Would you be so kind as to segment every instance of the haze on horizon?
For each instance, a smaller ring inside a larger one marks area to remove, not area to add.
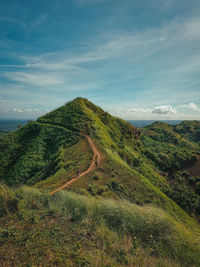
[[[8,118],[17,119],[33,119],[79,96],[87,98],[112,114],[126,119],[167,120],[200,119],[200,2],[196,0],[187,1],[169,0],[162,1],[158,0],[125,0],[79,0],[69,1],[37,0],[33,2],[22,0],[1,1],[0,21],[0,119]]]

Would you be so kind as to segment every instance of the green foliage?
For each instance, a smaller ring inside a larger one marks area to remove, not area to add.
[[[90,165],[90,163],[92,159],[92,153],[86,140],[84,139],[83,139],[78,142],[70,147],[65,147],[61,148],[60,147],[58,161],[59,159],[59,169],[54,174],[43,180],[35,184],[34,187],[41,188],[50,191],[60,186],[75,176],[78,169],[80,169],[81,172],[87,170]]]
[[[197,194],[200,195],[200,181],[196,183],[196,188],[195,189]]]
[[[191,214],[195,214],[198,216],[200,216],[200,196],[196,195],[193,190],[186,185],[185,185],[177,183],[170,186],[172,187],[171,196],[169,193],[169,195],[177,204],[191,215]]]
[[[17,210],[4,214],[0,219],[0,252],[1,264],[14,265],[24,264],[37,265],[53,265],[82,266],[89,265],[104,266],[105,264],[113,266],[125,266],[140,262],[144,266],[157,266],[158,262],[163,263],[161,266],[198,266],[200,262],[199,230],[196,226],[191,229],[178,222],[167,213],[155,207],[149,205],[141,207],[126,201],[116,201],[109,199],[96,199],[89,197],[83,196],[70,192],[59,192],[52,196],[43,193],[35,189],[25,186],[14,191],[2,185],[1,191],[9,191],[17,200]],[[103,260],[97,265],[99,259]]]
[[[42,234],[41,225],[48,224],[45,220],[49,217],[53,220],[62,217],[58,224],[61,229],[66,222],[71,226],[73,222],[76,227],[92,231],[97,236],[92,246],[97,244],[99,235],[113,235],[119,239],[117,248],[105,247],[104,255],[108,261],[99,266],[111,266],[136,265],[129,256],[133,254],[132,248],[142,248],[144,253],[154,256],[172,259],[172,255],[183,263],[192,264],[200,259],[194,256],[193,250],[195,242],[189,239],[194,235],[189,231],[193,228],[197,229],[196,222],[187,214],[198,217],[200,213],[199,204],[199,182],[198,177],[192,174],[191,169],[197,161],[200,152],[199,141],[199,122],[185,122],[177,126],[171,126],[163,123],[157,122],[143,129],[137,129],[125,121],[112,116],[87,100],[82,98],[78,98],[61,107],[39,118],[37,122],[30,122],[25,126],[0,138],[0,180],[9,185],[18,185],[23,184],[34,185],[35,189],[26,187],[21,188],[14,193],[9,189],[3,190],[1,195],[2,205],[0,211],[3,216],[13,216],[27,225],[34,225],[39,228],[37,234]],[[92,153],[86,140],[84,134],[90,135],[101,154],[101,163],[100,168],[94,170],[70,185],[71,189],[83,195],[91,195],[93,198],[80,197],[75,194],[57,194],[51,198],[47,195],[38,192],[37,188],[43,189],[48,192],[69,181],[75,174],[77,169],[86,170],[91,163]],[[50,264],[86,265],[92,262],[94,266],[98,266],[93,260],[82,252],[82,246],[72,244],[69,250],[65,249],[58,253],[53,244],[53,253],[56,261]],[[59,248],[69,241],[62,242],[60,229],[51,232],[49,222],[48,233],[55,242],[59,242]],[[40,248],[36,247],[34,253],[38,258],[45,257],[45,246],[39,244],[33,234],[32,238]],[[120,245],[124,237],[132,240],[129,248],[125,252]],[[111,200],[102,200],[102,198],[113,198],[119,200],[118,204]],[[140,207],[125,203],[122,199],[138,204]],[[80,230],[74,229],[81,241]],[[23,247],[27,242],[19,238],[19,239]],[[150,204],[161,208],[157,209],[145,205]],[[35,260],[34,265],[40,265],[39,261]],[[172,239],[173,249],[168,239]],[[71,239],[73,231],[68,233]],[[182,237],[188,240],[186,245]],[[137,258],[144,258],[141,253]],[[15,209],[18,214],[12,214]],[[106,244],[101,237],[101,243]],[[109,244],[113,242],[106,239]],[[94,197],[101,199],[96,201]]]
[[[200,146],[200,133],[199,135],[200,129],[200,122],[198,121],[183,121],[181,124],[174,127],[174,130],[182,136],[191,142],[194,142],[199,144]]]
[[[181,135],[176,132],[176,126],[172,126],[162,123],[157,122],[149,126],[145,127],[141,139],[146,149],[144,152],[146,156],[154,162],[161,170],[173,172],[173,171],[180,170],[183,166],[188,167],[195,163],[196,159],[195,153],[200,151],[200,148],[194,143],[192,143],[188,140],[184,139]]]
[[[4,215],[14,211],[15,213],[18,209],[17,208],[18,200],[15,195],[15,194],[10,188],[3,184],[0,184],[0,217]]]
[[[114,117],[109,114],[93,104],[86,99],[81,98],[77,98],[69,103],[46,115],[38,119],[39,122],[44,123],[61,126],[73,131],[73,132],[86,133],[94,137],[101,142],[102,145],[106,147],[111,147],[122,146],[127,143],[130,144],[134,144],[137,136],[137,129],[123,120]]]
[[[190,169],[198,160],[198,155],[200,151],[199,142],[199,136],[200,122],[196,121],[186,121],[176,126],[171,126],[160,122],[156,122],[149,126],[145,127],[141,136],[141,140],[145,147],[143,153],[147,159],[149,159],[151,164],[164,174],[169,185],[165,188],[158,186],[182,208],[190,214],[195,214],[198,218],[200,215],[200,199],[198,195],[198,187],[196,184],[199,178],[191,177],[190,173],[191,173]]]
[[[199,217],[198,199],[194,193],[190,204],[185,194],[186,201],[182,204],[178,196],[174,197],[175,188],[171,184],[171,180],[162,177],[159,172],[161,171],[168,172],[170,177],[173,177],[175,172],[183,168],[192,166],[196,160],[196,154],[199,150],[198,146],[190,140],[185,138],[179,134],[175,127],[163,123],[157,122],[147,127],[143,131],[137,129],[126,122],[112,116],[98,107],[94,105],[86,99],[78,98],[57,110],[39,119],[39,121],[62,125],[66,128],[81,132],[86,132],[92,136],[106,153],[106,157],[111,157],[115,160],[109,163],[114,167],[116,162],[123,165],[126,169],[121,173],[118,169],[118,176],[123,175],[119,178],[124,182],[123,177],[127,175],[129,167],[135,170],[133,177],[138,177],[134,187],[138,192],[135,197],[132,196],[136,193],[130,186],[131,192],[124,184],[119,186],[118,190],[114,190],[120,197],[124,197],[141,204],[148,202],[152,203],[157,202],[162,206],[160,199],[164,197],[160,195],[159,190],[166,194],[174,200],[190,214],[194,212]],[[89,182],[84,186],[91,195],[109,195],[109,190],[99,182],[99,184]],[[151,195],[148,188],[151,187],[147,182],[148,181],[157,188],[152,188],[154,198],[144,196],[140,188],[143,187],[147,195]],[[107,177],[108,185],[111,177]],[[112,186],[108,189],[113,190]],[[147,179],[145,182],[143,176]]]
[[[91,122],[91,120],[84,111],[84,103],[82,99],[77,97],[76,101],[69,102],[69,103],[59,108],[54,111],[49,113],[44,116],[39,118],[38,122],[51,124],[52,125],[59,125],[68,129],[74,132],[81,132],[85,131],[88,132]]]
[[[44,125],[34,122],[29,122],[27,125],[16,131],[10,133],[0,139],[0,180],[3,180],[7,184],[11,185],[24,184],[26,183],[33,184],[50,176],[59,168],[61,150],[66,148],[79,140],[79,136],[63,128],[50,125]]]
[[[8,134],[0,139],[0,179],[9,185],[16,184],[35,184],[48,178],[52,181],[53,177],[58,180],[60,176],[62,181],[62,175],[65,168],[66,174],[70,174],[72,168],[81,167],[74,163],[80,158],[77,154],[72,156],[71,161],[63,162],[63,155],[70,153],[69,149],[73,147],[80,139],[82,133],[88,133],[99,142],[104,147],[117,147],[121,145],[129,144],[133,145],[135,143],[136,129],[125,121],[113,117],[85,99],[77,98],[77,99],[46,115],[38,119],[38,122],[30,122],[25,126],[13,132]]]

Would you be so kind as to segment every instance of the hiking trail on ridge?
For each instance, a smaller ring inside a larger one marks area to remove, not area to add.
[[[59,187],[51,192],[50,193],[51,195],[61,190],[66,188],[71,184],[75,182],[77,180],[83,176],[87,174],[98,167],[99,167],[101,158],[101,156],[99,152],[95,146],[92,140],[88,135],[84,135],[86,138],[88,142],[93,153],[93,157],[89,168],[85,171],[81,173],[80,174],[78,177],[75,177],[73,178],[63,185]]]

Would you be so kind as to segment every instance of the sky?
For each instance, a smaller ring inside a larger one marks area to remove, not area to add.
[[[0,0],[0,119],[34,119],[52,110],[77,97],[84,97],[116,116],[131,120],[142,119],[149,120],[200,120],[200,0],[194,0],[62,0]]]

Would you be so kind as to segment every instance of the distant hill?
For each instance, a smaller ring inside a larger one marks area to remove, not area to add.
[[[144,127],[154,123],[157,120],[127,120],[129,123],[137,127]],[[181,120],[162,120],[160,121],[170,125],[177,125],[181,123],[183,121]]]
[[[197,171],[192,171],[192,168],[198,169],[198,162],[200,153],[199,138],[200,121],[183,122],[178,125],[171,125],[161,122],[156,122],[143,128],[138,128],[119,118],[114,117],[86,99],[78,98],[65,105],[41,117],[35,122],[31,121],[23,127],[0,138],[0,180],[9,186],[19,187],[21,198],[26,198],[31,190],[37,195],[45,195],[68,182],[77,176],[77,169],[81,173],[87,170],[94,158],[90,143],[86,137],[90,137],[95,147],[101,155],[100,165],[93,168],[90,172],[71,183],[67,190],[73,191],[74,205],[78,209],[80,200],[85,203],[83,209],[92,209],[89,203],[93,197],[101,211],[109,214],[109,202],[102,202],[106,199],[114,199],[121,203],[129,203],[138,206],[130,211],[143,215],[146,211],[149,215],[153,209],[159,208],[164,219],[173,222],[174,228],[168,231],[176,231],[186,239],[188,243],[185,248],[188,252],[186,259],[181,259],[181,251],[177,252],[182,241],[173,241],[174,250],[165,255],[169,261],[176,255],[177,261],[185,266],[190,266],[193,255],[192,250],[197,255],[192,264],[200,263],[199,247],[195,245],[200,238],[198,222],[200,215],[200,178]],[[118,212],[122,212],[122,208],[130,204],[121,204],[117,205],[111,204],[115,216],[110,220],[115,220]],[[122,229],[118,231],[116,227],[117,223],[112,226],[112,221],[106,227],[121,234]],[[61,205],[65,205],[63,198],[62,193],[55,193],[61,201]],[[33,189],[20,189],[21,185],[30,185]],[[54,204],[42,205],[43,211]],[[11,195],[18,197],[18,191],[11,191]],[[166,248],[160,246],[162,258]],[[132,218],[131,214],[127,213],[121,217]],[[148,224],[148,219],[143,221],[145,230]],[[165,244],[160,238],[156,244]],[[160,211],[152,211],[155,217]],[[66,195],[66,199],[71,199],[70,195]],[[134,239],[130,229],[128,233]],[[119,221],[119,225],[123,226],[123,222]],[[126,266],[125,262],[118,266]],[[34,200],[35,206],[40,205]],[[145,242],[140,240],[143,247]],[[80,194],[86,196],[81,199]],[[147,241],[149,250],[151,245]],[[50,203],[54,198],[54,194]]]

